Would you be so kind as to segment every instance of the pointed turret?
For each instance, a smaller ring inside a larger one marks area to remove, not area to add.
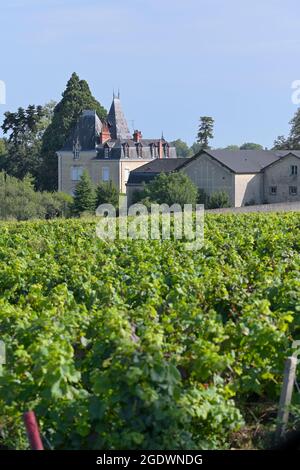
[[[121,103],[119,97],[114,96],[110,110],[107,119],[109,126],[110,134],[112,139],[131,139],[131,134],[130,134],[127,122],[122,110]]]

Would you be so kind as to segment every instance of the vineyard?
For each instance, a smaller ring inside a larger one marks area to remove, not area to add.
[[[181,241],[146,241],[140,240],[107,242],[97,239],[94,220],[77,220],[4,223],[0,224],[0,339],[6,343],[7,359],[0,378],[0,444],[15,449],[28,448],[21,414],[28,409],[35,409],[44,439],[55,449],[218,449],[231,447],[232,435],[247,427],[247,403],[278,403],[285,358],[291,353],[292,339],[300,339],[300,214],[279,214],[206,215],[205,224],[205,245],[200,251],[187,251]]]

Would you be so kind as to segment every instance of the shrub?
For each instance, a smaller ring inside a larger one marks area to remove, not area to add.
[[[230,207],[230,201],[228,193],[225,191],[218,191],[213,193],[212,193],[210,197],[209,198],[208,207],[209,209],[222,208]]]

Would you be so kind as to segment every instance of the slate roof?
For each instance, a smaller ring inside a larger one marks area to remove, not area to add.
[[[101,131],[102,126],[101,122],[96,113],[96,111],[90,110],[84,110],[78,120],[67,139],[62,149],[60,150],[65,150],[72,151],[74,147],[74,144],[78,143],[81,150],[88,150],[95,149],[98,142]]]
[[[226,150],[212,150],[208,149],[210,150],[205,150],[206,153],[223,165],[235,173],[258,173],[265,167],[279,159],[275,152],[266,150],[240,150],[236,151]],[[197,154],[191,158],[195,158],[199,155]]]
[[[279,151],[275,150],[240,150],[236,151],[226,150],[202,150],[190,158],[182,158],[156,159],[147,164],[140,167],[130,172],[129,179],[127,184],[140,184],[143,182],[147,182],[154,178],[160,172],[168,172],[180,170],[202,156],[207,154],[234,173],[239,174],[247,174],[260,173],[263,169],[287,156],[291,153],[300,159],[300,150],[283,150]]]
[[[158,158],[130,172],[129,177],[127,184],[129,185],[131,184],[135,185],[144,182],[146,183],[150,181],[157,175],[162,172],[168,173],[174,171],[182,166],[183,162],[186,161],[186,158]]]
[[[131,139],[132,137],[129,131],[128,125],[125,117],[122,110],[120,99],[116,97],[114,97],[107,119],[112,140],[113,139]]]

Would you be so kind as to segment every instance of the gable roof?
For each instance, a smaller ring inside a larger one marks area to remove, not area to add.
[[[231,171],[240,174],[245,174],[258,173],[267,166],[280,158],[275,152],[266,150],[239,150],[235,151],[231,150],[216,150],[206,149],[198,153],[185,164],[189,163],[193,160],[200,157],[204,153],[208,155],[217,161]]]
[[[238,174],[248,174],[259,173],[265,168],[281,160],[291,154],[300,158],[300,150],[273,150],[241,150],[237,151],[225,150],[208,150],[207,149],[199,152],[190,158],[158,158],[130,172],[129,178],[127,184],[132,184],[137,185],[151,180],[158,174],[162,172],[167,172],[177,171],[185,167],[190,164],[195,160],[206,154],[212,158],[232,172]]]
[[[107,121],[109,125],[110,134],[112,139],[131,139],[132,137],[129,131],[128,125],[122,109],[120,99],[114,96],[109,113],[107,117]]]
[[[62,149],[60,150],[69,150],[73,151],[74,144],[78,143],[82,151],[83,150],[88,150],[95,149],[99,137],[101,132],[102,124],[99,118],[94,110],[84,110],[80,116],[76,124],[71,131]]]
[[[128,181],[127,183],[128,185],[133,184],[135,185],[144,182],[146,183],[152,180],[158,174],[163,172],[168,173],[179,169],[182,165],[186,158],[157,158],[146,164],[130,172]]]

